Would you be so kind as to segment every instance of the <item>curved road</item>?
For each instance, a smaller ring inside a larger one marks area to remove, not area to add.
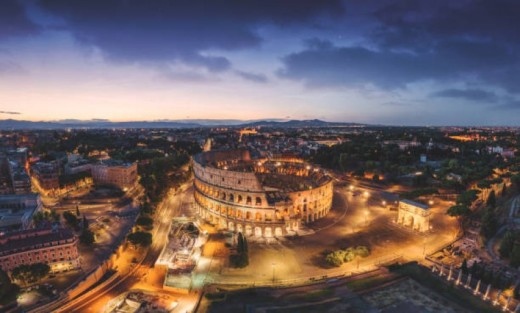
[[[174,196],[168,197],[157,209],[155,217],[156,222],[153,235],[153,241],[152,246],[148,249],[144,258],[138,266],[127,275],[119,278],[115,278],[114,282],[106,286],[94,294],[91,294],[85,297],[81,297],[81,302],[77,299],[70,302],[71,306],[67,305],[65,307],[67,312],[87,312],[90,304],[108,295],[114,297],[126,291],[128,291],[140,280],[140,269],[146,269],[153,268],[155,263],[168,239],[168,235],[172,217],[182,214],[183,205],[189,201],[187,198],[189,194],[188,190],[191,189],[191,182],[188,182],[177,191]],[[58,309],[57,312],[62,312],[63,310]],[[118,273],[113,275],[119,275]]]

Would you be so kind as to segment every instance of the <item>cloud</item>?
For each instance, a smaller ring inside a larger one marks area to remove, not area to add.
[[[165,78],[170,81],[175,82],[200,83],[219,80],[214,76],[210,77],[204,74],[195,71],[183,70],[171,70],[169,71],[162,71],[160,77]]]
[[[20,1],[12,0],[5,0],[1,2],[0,17],[0,40],[14,37],[19,36],[33,35],[39,33],[39,27],[30,20],[27,15],[23,6]]]
[[[431,94],[432,97],[455,98],[457,98],[471,101],[482,102],[493,102],[497,101],[497,96],[495,93],[480,89],[445,89]]]
[[[516,31],[520,26],[520,21],[518,17],[520,13],[520,2],[513,0],[499,0],[495,1],[477,0],[443,2],[424,0],[413,1],[405,0],[394,0],[392,1],[380,1],[381,5],[373,11],[373,16],[378,24],[369,35],[380,44],[387,47],[413,49],[417,51],[427,49],[440,40],[450,40],[464,38],[484,38],[498,42],[506,42],[519,45],[520,34]]]
[[[342,10],[340,0],[327,1],[297,0],[287,1],[268,0],[258,1],[182,1],[160,0],[149,1],[139,0],[92,0],[79,2],[66,0],[41,0],[41,7],[65,21],[64,29],[71,32],[81,43],[98,47],[111,59],[126,62],[151,62],[178,61],[192,65],[201,66],[215,72],[224,71],[230,68],[230,61],[221,56],[208,56],[203,53],[210,50],[229,51],[257,47],[262,41],[256,30],[261,25],[269,24],[286,25],[299,25],[313,21],[323,14],[336,15]]]
[[[425,80],[441,80],[461,78],[465,75],[473,75],[476,71],[493,69],[498,66],[505,66],[513,57],[506,49],[494,48],[485,43],[468,41],[444,42],[436,46],[435,50],[421,54],[397,51],[370,49],[360,46],[337,46],[329,41],[312,40],[304,50],[287,55],[282,59],[283,65],[279,72],[282,77],[304,81],[307,85],[320,87],[333,86],[346,86],[372,84],[385,89],[403,88],[410,83]],[[468,53],[477,49],[478,53]]]
[[[8,60],[4,61],[0,60],[0,75],[5,74],[12,74],[16,75],[19,74],[23,74],[27,71],[23,68],[18,64],[14,62]]]
[[[268,80],[266,76],[262,74],[253,73],[241,71],[236,71],[237,75],[238,75],[244,79],[257,83],[267,83]]]
[[[0,111],[0,114],[16,115],[20,115],[21,114],[20,112],[8,111]]]
[[[518,100],[514,100],[495,106],[494,108],[501,110],[519,110],[520,108],[520,101]]]
[[[389,101],[387,102],[381,103],[381,105],[386,106],[401,107],[408,106],[411,104],[399,101]]]

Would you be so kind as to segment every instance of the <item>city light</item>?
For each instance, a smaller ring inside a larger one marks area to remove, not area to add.
[[[360,310],[370,312],[520,312],[520,91],[517,79],[520,67],[520,1],[370,1],[145,1],[139,0],[65,1],[7,0],[0,8],[0,311],[104,313],[155,312],[316,312]]]

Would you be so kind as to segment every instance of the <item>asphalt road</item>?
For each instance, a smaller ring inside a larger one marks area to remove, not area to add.
[[[100,301],[104,302],[122,293],[130,290],[139,280],[141,275],[140,270],[143,269],[153,268],[155,263],[168,239],[168,234],[172,217],[181,215],[187,207],[191,198],[189,190],[191,187],[191,182],[186,184],[173,196],[168,197],[157,209],[155,217],[155,225],[153,235],[153,241],[152,246],[148,249],[143,261],[136,270],[129,275],[116,279],[113,283],[107,286],[98,292],[90,295],[67,309],[70,312],[92,312],[91,308],[100,306]]]

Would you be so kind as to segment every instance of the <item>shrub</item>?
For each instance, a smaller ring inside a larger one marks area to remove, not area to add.
[[[147,247],[151,245],[152,243],[152,234],[147,232],[142,232],[138,231],[130,234],[127,236],[127,240],[132,244],[138,246]]]
[[[370,253],[369,249],[364,246],[360,246],[353,248],[352,247],[342,250],[338,250],[327,253],[325,257],[325,261],[330,265],[338,267],[342,265],[343,263],[347,263],[353,261],[357,257],[367,257]]]

